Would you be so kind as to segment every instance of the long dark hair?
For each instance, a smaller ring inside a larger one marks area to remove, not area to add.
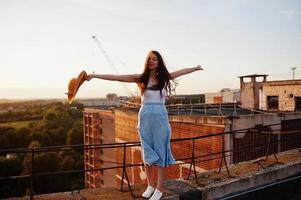
[[[156,73],[158,84],[153,87],[152,89],[159,90],[161,94],[163,88],[165,88],[168,96],[170,96],[175,90],[176,82],[172,79],[170,74],[167,69],[162,57],[160,53],[157,51],[153,50],[149,52],[145,61],[144,68],[144,70],[140,77],[138,84],[139,87],[142,95],[143,95],[148,83],[150,75],[150,70],[148,66],[149,61],[150,57],[151,54],[155,54],[158,59],[158,65]],[[172,81],[173,83],[170,82]]]

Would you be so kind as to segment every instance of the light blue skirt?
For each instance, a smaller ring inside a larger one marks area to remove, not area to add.
[[[168,113],[164,104],[162,103],[146,103],[142,104],[138,114],[138,123],[137,128],[141,143],[141,149],[142,159],[144,163],[150,166],[157,165],[162,167],[166,167],[170,165],[175,163],[175,160],[171,152],[170,146],[171,130],[168,118]]]

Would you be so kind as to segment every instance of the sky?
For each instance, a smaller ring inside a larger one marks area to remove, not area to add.
[[[292,79],[292,67],[296,67],[295,78],[301,80],[301,0],[159,0],[38,0],[0,0],[0,99],[39,98],[66,98],[68,81],[84,70],[88,73],[105,74],[123,74],[142,73],[146,55],[151,50],[156,50],[161,53],[170,72],[187,67],[203,66],[204,70],[192,73],[178,78],[177,94],[195,94],[219,91],[223,88],[240,88],[238,76],[252,74],[268,74],[268,80],[279,80]],[[105,97],[109,92],[127,96],[138,93],[137,86],[133,83],[124,84],[97,79],[88,82],[84,82],[78,92],[77,97]],[[101,49],[92,37],[97,36]]]

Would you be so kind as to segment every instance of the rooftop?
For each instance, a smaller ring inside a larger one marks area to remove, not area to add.
[[[212,104],[196,103],[194,104],[179,104],[167,105],[168,114],[171,115],[186,115],[217,116],[222,116],[226,117],[233,116],[245,115],[254,114],[259,114],[264,113],[261,111],[243,108],[238,105],[239,104],[232,103]],[[120,108],[116,108],[118,109],[130,111],[137,112],[139,111],[140,105],[133,105],[131,106],[124,106]]]
[[[266,77],[269,75],[265,74],[252,74],[248,75],[238,76],[238,78],[244,78],[257,77]]]
[[[267,85],[271,86],[280,85],[300,85],[301,83],[301,79],[296,79],[292,80],[292,79],[290,80],[282,80],[268,81],[264,83],[265,87]]]
[[[202,196],[202,199],[209,199],[221,197],[220,194],[226,195],[244,190],[250,190],[250,184],[253,188],[264,185],[267,183],[276,182],[288,177],[301,173],[301,153],[300,149],[295,149],[277,154],[278,163],[271,154],[266,161],[265,157],[264,157],[229,166],[229,171],[231,176],[229,176],[225,167],[223,167],[221,173],[216,169],[206,172],[198,173],[198,185],[193,177],[187,180],[166,180],[164,186],[164,199],[179,199],[180,196],[183,199],[189,199],[193,196],[194,198]],[[78,191],[36,195],[33,199],[42,200],[50,199],[59,200],[63,200],[67,199],[74,200],[82,199],[95,200],[103,199],[110,200],[123,200],[132,199],[130,192],[123,192],[115,188],[99,188],[95,189],[86,189]],[[132,188],[135,195],[138,196],[142,193],[146,186],[147,185],[134,185]],[[29,198],[27,197],[22,197],[18,198],[10,198],[10,200],[24,200]],[[140,196],[134,199],[141,199]]]

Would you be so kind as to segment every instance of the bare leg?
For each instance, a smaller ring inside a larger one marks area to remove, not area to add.
[[[146,198],[150,198],[153,194],[155,190],[154,184],[153,173],[153,167],[151,166],[149,166],[145,164],[145,166],[147,178],[148,185],[145,191],[143,192],[142,197]]]
[[[156,189],[153,194],[149,200],[160,200],[163,194],[162,192],[162,188],[164,180],[164,176],[165,168],[163,167],[158,166],[158,174],[157,185]]]
[[[158,166],[158,176],[157,187],[161,192],[162,190],[162,188],[165,176],[165,167],[162,167]]]
[[[153,166],[149,166],[145,164],[145,166],[147,178],[148,185],[153,186],[151,187],[155,187],[155,185],[153,177]]]

